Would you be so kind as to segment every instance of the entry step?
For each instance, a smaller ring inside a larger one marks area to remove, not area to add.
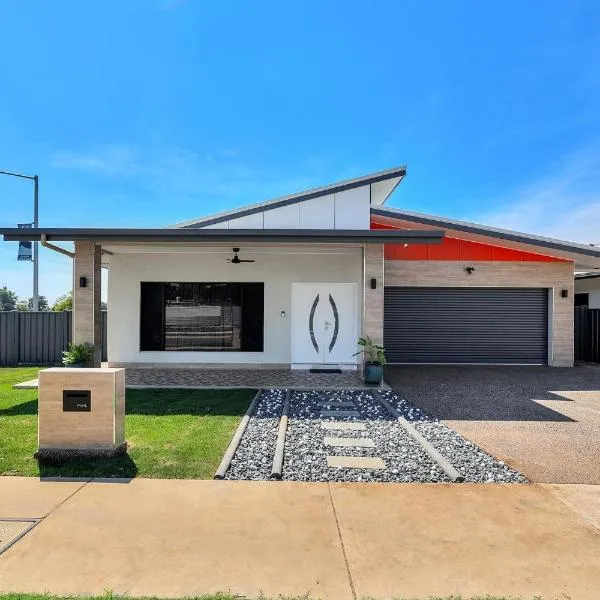
[[[378,457],[341,456],[328,456],[327,461],[328,467],[365,469],[374,470],[381,470],[386,468],[386,465],[382,459]]]
[[[320,401],[319,404],[321,407],[334,408],[332,407],[339,408],[356,408],[356,405],[350,401],[329,400],[325,401]]]
[[[369,438],[359,438],[329,437],[325,437],[324,443],[326,446],[345,447],[351,447],[374,448],[375,444],[373,440]]]
[[[356,422],[344,422],[330,421],[321,422],[321,428],[327,430],[352,431],[366,431],[366,426],[364,423]]]
[[[341,409],[339,410],[323,410],[319,413],[321,418],[334,417],[360,417],[360,413],[358,411],[346,410]]]

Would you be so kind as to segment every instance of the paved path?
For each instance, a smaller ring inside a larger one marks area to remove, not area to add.
[[[600,486],[350,484],[157,480],[137,479],[130,482],[41,482],[35,478],[0,478],[0,517],[41,517],[40,523],[0,556],[0,591],[45,592],[62,595],[115,593],[168,597],[188,596],[221,590],[254,597],[262,592],[268,596],[309,594],[313,597],[346,600],[358,598],[421,597],[462,593],[466,597],[488,593],[529,597],[539,594],[546,600],[564,596],[576,600],[597,600],[600,567]]]
[[[386,469],[386,464],[381,458],[371,456],[335,455],[326,456],[327,466],[348,469],[360,469],[371,470]],[[361,417],[354,400],[346,401],[331,398],[322,400],[319,404],[322,408],[320,414],[322,418],[328,418]],[[366,448],[375,449],[375,443],[371,438],[363,437],[335,437],[333,434],[324,438],[325,447]],[[356,422],[338,421],[321,421],[321,429],[326,428],[335,431],[336,427],[338,431],[352,431],[348,426],[354,427],[354,430],[366,429],[365,423],[361,421]]]
[[[256,388],[323,389],[364,389],[372,386],[366,386],[358,371],[346,371],[339,373],[311,373],[307,370],[274,369],[258,368],[246,369],[232,368],[187,368],[127,367],[126,372],[126,388],[216,389]],[[12,385],[16,389],[38,389],[38,378]]]

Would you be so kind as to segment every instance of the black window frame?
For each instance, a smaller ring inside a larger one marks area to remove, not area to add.
[[[264,290],[265,286],[264,282],[246,282],[234,281],[230,282],[192,281],[177,282],[167,281],[141,281],[140,286],[139,304],[140,308],[139,331],[139,352],[146,352],[264,352]],[[202,291],[206,293],[206,288],[222,286],[238,286],[240,319],[239,330],[239,347],[205,347],[199,348],[179,347],[167,347],[167,320],[166,316],[167,302],[167,292],[166,287],[174,285],[192,285],[204,287]]]

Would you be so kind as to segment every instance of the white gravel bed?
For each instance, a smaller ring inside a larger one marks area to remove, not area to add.
[[[229,468],[225,475],[225,479],[266,480],[270,478],[275,450],[279,422],[285,397],[285,390],[264,390],[259,399],[254,413],[251,417]]]
[[[441,470],[372,395],[368,390],[360,391],[339,390],[335,391],[296,391],[292,393],[284,456],[283,479],[299,481],[333,481],[424,482],[449,481]],[[386,464],[386,468],[381,470],[329,468],[325,459],[329,455],[380,457]],[[361,417],[346,417],[340,416],[321,419],[319,401],[336,399],[354,402]],[[324,437],[369,437],[375,442],[375,448],[330,447],[324,445]],[[367,431],[324,430],[321,426],[321,421],[345,421],[366,423]]]
[[[455,431],[408,401],[401,398],[394,392],[390,390],[382,391],[382,396],[408,420],[422,436],[426,438],[465,478],[466,482],[524,483],[528,481],[524,476],[487,453]]]

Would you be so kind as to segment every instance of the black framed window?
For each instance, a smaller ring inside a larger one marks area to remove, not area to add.
[[[206,283],[176,282],[141,282],[140,351],[241,351],[262,352],[264,336],[264,283],[254,283],[210,282]]]

